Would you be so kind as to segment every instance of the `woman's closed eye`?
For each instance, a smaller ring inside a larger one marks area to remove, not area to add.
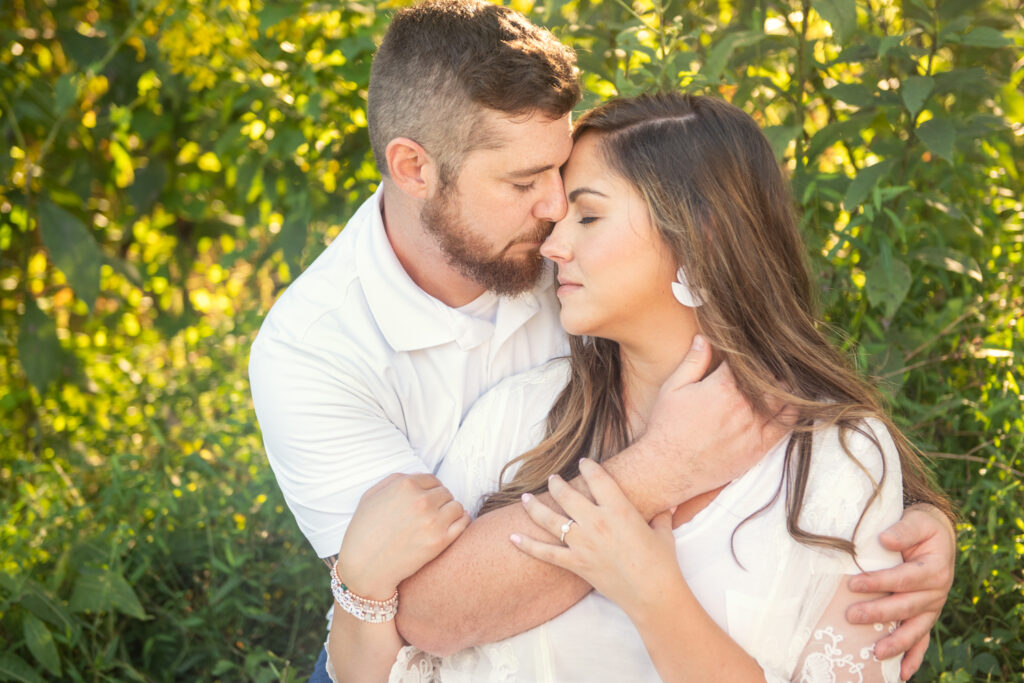
[[[597,220],[598,220],[598,216],[582,216],[578,222],[585,225],[592,223]]]

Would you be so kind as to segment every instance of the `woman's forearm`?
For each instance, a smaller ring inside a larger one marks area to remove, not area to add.
[[[333,679],[341,683],[381,683],[388,680],[389,674],[403,643],[397,631],[394,620],[378,623],[371,623],[359,620],[335,605],[333,620],[328,641],[329,671],[333,668]]]
[[[661,679],[667,683],[679,683],[695,681],[721,680],[764,683],[765,678],[762,670],[755,660],[747,653],[721,628],[711,618],[693,595],[681,574],[678,579],[656,593],[651,593],[648,603],[630,608],[627,612],[638,630]]]

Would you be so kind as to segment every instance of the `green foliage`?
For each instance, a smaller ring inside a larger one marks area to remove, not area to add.
[[[0,680],[91,679],[295,679],[306,675],[322,636],[321,614],[328,603],[324,573],[291,521],[263,457],[244,374],[248,346],[274,296],[338,231],[377,180],[366,137],[365,102],[370,56],[394,3],[159,0],[15,0],[0,5],[0,504]],[[1010,680],[1024,668],[1024,554],[1022,372],[1024,368],[1024,205],[1024,94],[1020,8],[1008,0],[654,2],[617,0],[532,3],[512,3],[578,49],[588,106],[607,97],[661,87],[723,95],[758,119],[791,175],[827,321],[891,399],[898,419],[935,462],[937,476],[961,511],[958,577],[919,680]]]

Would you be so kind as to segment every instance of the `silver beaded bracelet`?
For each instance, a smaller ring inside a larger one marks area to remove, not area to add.
[[[398,593],[397,589],[392,597],[384,601],[378,601],[367,599],[352,593],[340,579],[337,573],[337,562],[331,567],[331,591],[336,601],[344,611],[361,620],[372,623],[382,623],[394,619],[397,613],[398,603]]]

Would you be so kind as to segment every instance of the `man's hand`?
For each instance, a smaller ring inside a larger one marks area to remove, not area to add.
[[[397,585],[447,548],[469,524],[470,516],[435,476],[426,473],[409,475],[396,473],[385,478],[372,487],[362,496],[344,538],[338,558],[340,576],[354,593],[373,600],[386,600],[393,594]]]
[[[658,454],[647,464],[656,468],[672,498],[658,501],[663,505],[652,512],[664,509],[721,486],[740,476],[761,459],[792,428],[789,416],[764,416],[756,413],[739,390],[729,367],[724,363],[702,380],[711,360],[711,350],[703,336],[697,335],[682,363],[663,385],[653,410],[646,433],[641,438],[650,453]]]
[[[867,593],[878,592],[893,593],[885,597],[852,605],[847,609],[847,620],[856,624],[901,621],[901,625],[895,632],[880,640],[875,647],[876,656],[882,660],[906,651],[901,667],[901,678],[906,681],[919,669],[928,646],[930,629],[938,619],[953,582],[955,559],[955,533],[948,519],[932,505],[918,504],[906,509],[902,519],[881,534],[880,541],[887,549],[902,552],[904,563],[894,568],[860,574],[850,579],[849,586],[854,592]]]

